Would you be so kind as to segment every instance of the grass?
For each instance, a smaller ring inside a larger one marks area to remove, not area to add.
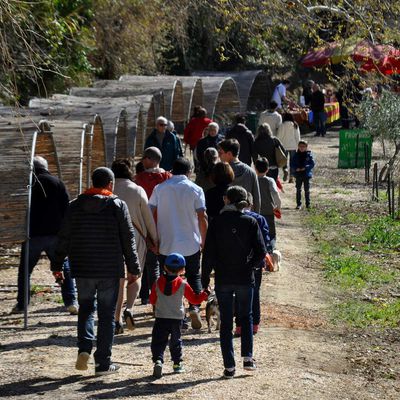
[[[372,220],[367,226],[363,234],[362,238],[363,242],[367,244],[370,247],[368,248],[377,250],[382,249],[387,249],[391,250],[400,251],[400,221],[394,220],[389,217],[381,217]]]
[[[376,301],[368,302],[357,300],[350,300],[337,305],[334,311],[334,320],[339,321],[344,321],[353,326],[359,328],[366,328],[370,326],[375,326],[389,328],[396,328],[400,323],[400,300],[396,300],[391,302],[386,302],[379,299],[374,300]]]
[[[380,267],[366,263],[361,256],[335,256],[331,257],[328,257],[325,263],[325,273],[328,280],[345,289],[360,289],[373,286],[391,283],[395,280],[396,274],[392,271],[385,271]]]

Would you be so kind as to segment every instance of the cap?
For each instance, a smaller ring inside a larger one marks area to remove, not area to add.
[[[185,258],[180,254],[178,253],[170,253],[172,254],[168,255],[165,261],[165,265],[172,270],[178,270],[184,268],[186,264]]]

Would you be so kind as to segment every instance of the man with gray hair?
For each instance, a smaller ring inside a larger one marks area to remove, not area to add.
[[[58,231],[69,203],[69,197],[65,186],[61,180],[51,174],[48,170],[48,163],[46,159],[37,155],[33,160],[34,172],[34,177],[32,187],[32,198],[31,203],[28,260],[28,271],[29,275],[28,286],[28,293],[30,293],[30,276],[39,260],[42,252],[46,253],[50,261],[54,260],[54,254]],[[65,278],[61,286],[62,297],[67,310],[72,314],[77,314],[77,309],[74,283],[70,276],[68,263],[64,263],[64,272]],[[22,243],[22,247],[20,263],[18,273],[18,290],[17,303],[11,312],[22,312],[24,309],[24,300],[25,286],[24,271],[26,252],[25,253],[26,243]]]
[[[167,128],[168,121],[165,117],[161,116],[156,119],[156,126],[155,128],[146,140],[144,148],[146,149],[149,147],[157,147],[161,151],[162,155],[162,159],[160,163],[160,167],[166,169],[164,170],[170,171],[175,160],[182,156],[182,152],[178,137],[171,132]]]
[[[104,375],[117,372],[119,367],[111,362],[111,356],[115,325],[114,317],[119,289],[120,279],[125,277],[125,266],[126,264],[128,285],[134,282],[139,278],[141,271],[136,250],[134,230],[126,203],[112,193],[114,182],[114,174],[109,168],[101,167],[95,170],[92,175],[93,186],[71,202],[59,233],[55,259],[51,266],[54,273],[61,271],[63,261],[67,255],[70,261],[71,274],[76,280],[79,304],[78,325],[78,355],[76,363],[76,370],[87,370],[89,357],[92,351],[93,343],[95,339],[94,328],[94,313],[97,305],[98,320],[97,347],[94,354],[96,375]]]

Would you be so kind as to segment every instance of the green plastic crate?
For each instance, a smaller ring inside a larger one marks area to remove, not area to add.
[[[372,138],[370,134],[361,129],[354,129],[352,130],[341,130],[339,138],[339,155],[338,168],[349,169],[360,168],[364,168],[367,163],[368,169],[371,163],[372,145]]]

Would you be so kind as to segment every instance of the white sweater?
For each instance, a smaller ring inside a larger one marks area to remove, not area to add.
[[[116,178],[113,193],[126,202],[132,220],[135,224],[146,237],[148,233],[155,242],[157,239],[157,231],[153,216],[149,207],[146,193],[144,189],[128,179]],[[140,233],[139,235],[135,227],[135,236],[140,265],[143,270],[147,249],[145,240]]]
[[[281,142],[286,151],[293,150],[297,150],[298,146],[298,142],[300,141],[300,132],[299,127],[295,128],[294,124],[290,120],[282,123],[278,129],[277,137]]]
[[[259,118],[258,125],[259,126],[264,123],[268,123],[272,131],[273,135],[274,136],[278,135],[277,134],[278,129],[282,122],[282,118],[280,114],[278,112],[274,111],[274,112],[265,111],[261,113]]]

